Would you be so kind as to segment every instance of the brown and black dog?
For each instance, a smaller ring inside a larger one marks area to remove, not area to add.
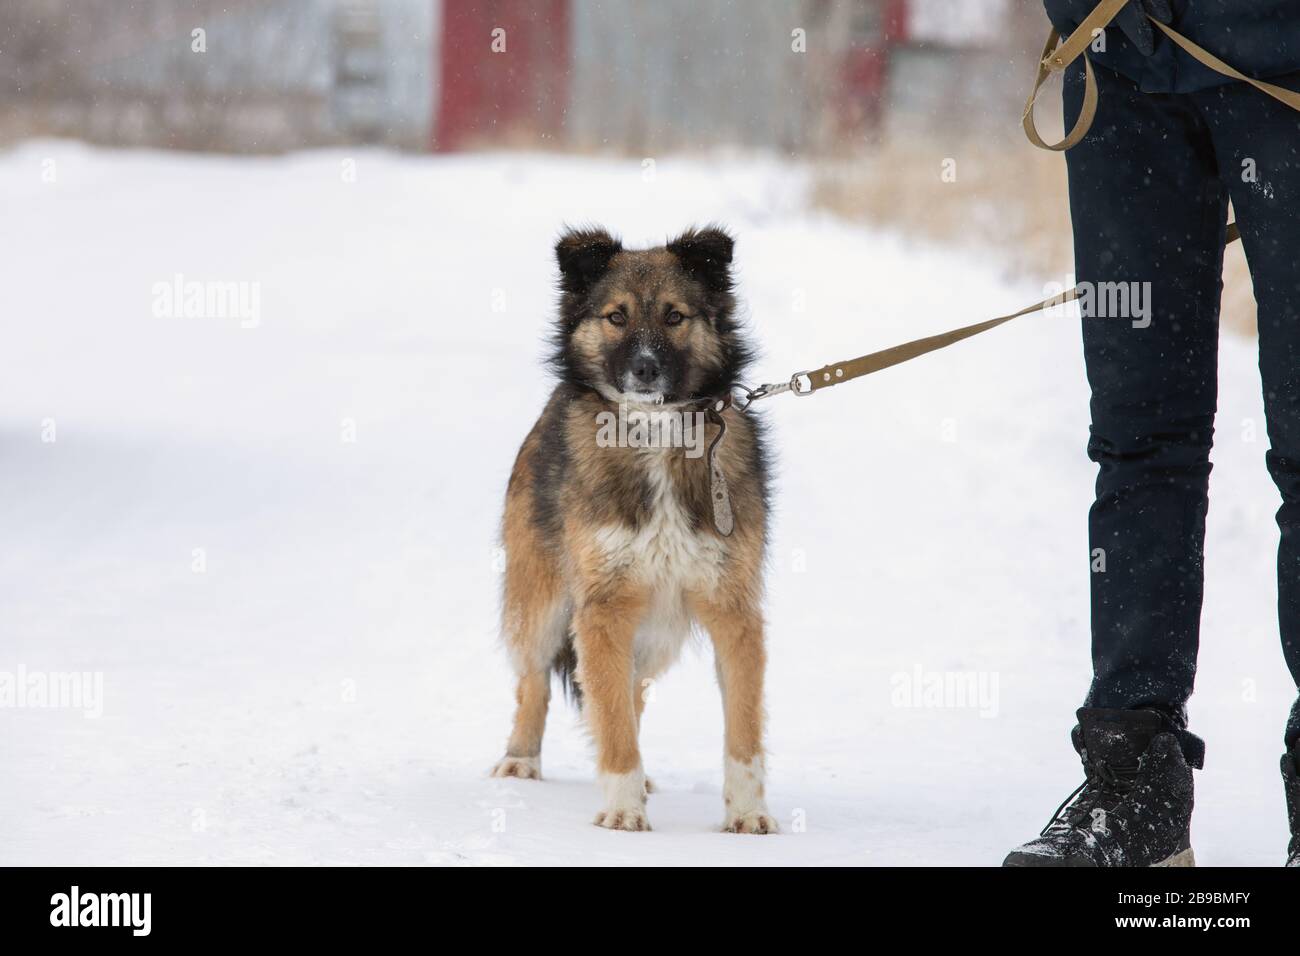
[[[724,830],[768,834],[778,829],[764,800],[763,733],[764,628],[760,605],[767,515],[768,465],[758,424],[752,414],[725,409],[726,435],[715,452],[730,493],[734,529],[725,537],[714,525],[706,447],[719,433],[701,411],[709,401],[729,393],[751,356],[733,316],[732,238],[719,227],[688,231],[663,247],[629,251],[602,229],[570,230],[556,243],[561,295],[553,365],[561,380],[521,448],[508,484],[503,532],[506,557],[502,631],[518,676],[516,716],[505,756],[493,770],[495,776],[540,778],[540,754],[553,670],[574,689],[595,742],[605,806],[594,822],[610,829],[649,830],[645,803],[649,789],[640,758],[638,736],[646,685],[673,663],[694,626],[707,631],[713,645],[725,716]],[[623,427],[628,418],[643,423],[654,415],[664,427],[658,431]]]

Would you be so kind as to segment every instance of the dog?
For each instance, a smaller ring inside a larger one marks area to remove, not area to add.
[[[764,625],[760,607],[768,509],[769,464],[759,420],[731,405],[706,417],[704,408],[730,394],[753,354],[734,315],[733,239],[722,227],[690,229],[662,247],[631,251],[602,228],[567,229],[555,245],[560,294],[552,365],[560,381],[520,449],[508,483],[503,522],[505,561],[502,631],[517,677],[517,708],[505,755],[492,771],[495,776],[541,779],[540,753],[553,673],[579,702],[594,743],[604,805],[594,824],[613,830],[649,831],[646,804],[650,786],[637,745],[646,687],[673,663],[694,627],[708,632],[725,711],[724,831],[771,834],[779,829],[764,800]],[[632,441],[630,430],[610,427],[618,417],[680,416],[683,426],[666,430],[681,441]],[[710,457],[724,476],[730,521],[715,519]],[[725,438],[711,455],[700,454],[721,432],[725,422]]]

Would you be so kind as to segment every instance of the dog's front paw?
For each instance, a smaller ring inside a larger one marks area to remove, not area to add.
[[[774,834],[779,832],[779,828],[774,817],[763,806],[743,812],[728,813],[726,823],[723,828],[724,832],[735,833],[760,834]]]
[[[598,826],[613,830],[638,831],[651,831],[651,827],[644,809],[639,807],[630,808],[609,808],[598,813],[593,822]]]
[[[540,757],[518,757],[506,756],[497,763],[491,773],[492,777],[504,778],[509,777],[541,780]]]
[[[601,774],[600,780],[605,799],[605,807],[594,819],[595,825],[610,829],[632,831],[647,831],[651,829],[646,814],[645,808],[648,790],[646,777],[639,768],[632,772],[617,774]]]
[[[760,753],[747,761],[741,761],[728,756],[725,763],[724,805],[726,814],[723,832],[740,833],[767,834],[780,832],[778,826],[766,807],[764,796],[764,770],[762,757]]]

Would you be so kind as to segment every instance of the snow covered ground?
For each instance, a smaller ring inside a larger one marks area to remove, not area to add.
[[[1066,736],[1087,681],[1086,396],[1076,321],[1039,316],[824,395],[766,403],[780,462],[770,579],[769,799],[786,832],[770,839],[721,834],[721,718],[707,645],[691,651],[657,688],[642,733],[646,766],[661,790],[649,803],[653,834],[608,833],[589,824],[599,806],[588,743],[571,710],[552,708],[541,783],[488,779],[509,727],[513,687],[496,638],[496,525],[510,462],[550,387],[539,363],[554,296],[550,246],[562,222],[603,222],[632,243],[657,242],[689,223],[718,219],[736,231],[740,292],[764,352],[754,378],[764,380],[1017,308],[1044,295],[1040,279],[1005,281],[995,265],[843,224],[808,208],[804,172],[761,159],[659,160],[650,176],[639,162],[518,155],[416,158],[364,152],[239,159],[114,152],[40,141],[0,156],[0,672],[102,674],[102,717],[76,707],[0,709],[0,863],[779,864],[990,864],[1036,831],[1081,775]],[[1277,643],[1273,573],[1275,493],[1262,466],[1266,444],[1252,344],[1224,341],[1201,674],[1192,720],[1209,745],[1192,838],[1203,864],[1278,864],[1286,831],[1276,757],[1291,690]],[[158,303],[174,278],[242,282],[257,315],[191,318]],[[973,675],[984,700],[907,703],[905,692],[949,673]]]

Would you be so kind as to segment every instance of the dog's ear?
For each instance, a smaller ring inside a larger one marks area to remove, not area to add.
[[[561,277],[561,287],[566,293],[583,294],[606,271],[613,256],[622,249],[621,242],[603,229],[597,228],[576,229],[568,228],[556,243],[555,250]]]
[[[679,259],[687,273],[702,282],[710,291],[728,291],[731,287],[730,265],[735,241],[725,230],[717,226],[709,226],[702,229],[690,229],[666,245],[667,250]]]

